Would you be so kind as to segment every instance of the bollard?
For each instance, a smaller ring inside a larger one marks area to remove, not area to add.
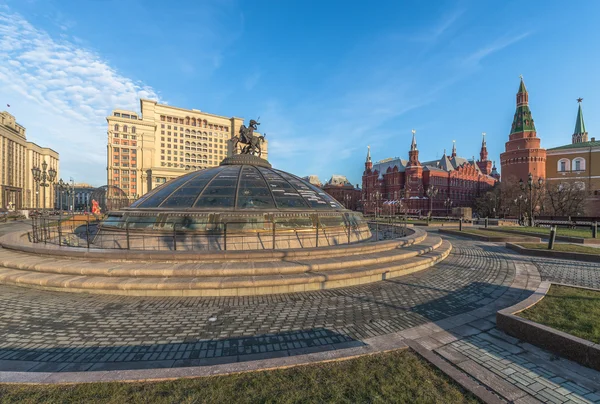
[[[552,226],[550,231],[550,235],[549,239],[548,248],[550,250],[552,250],[554,245],[556,234],[556,226]]]
[[[592,236],[593,238],[597,238],[597,230],[598,225],[597,221],[594,221],[592,225]]]
[[[488,227],[488,222],[489,224],[488,217],[486,217],[485,220],[484,225],[487,230]]]
[[[462,231],[462,218],[460,218],[459,221],[459,231]]]

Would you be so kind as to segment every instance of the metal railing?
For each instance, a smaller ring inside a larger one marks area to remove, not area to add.
[[[74,247],[130,250],[147,250],[182,251],[279,249],[328,246],[354,243],[364,241],[374,241],[402,237],[406,236],[406,226],[373,222],[355,222],[349,217],[344,217],[344,222],[339,225],[328,224],[325,217],[317,217],[315,221],[301,227],[290,227],[288,223],[278,222],[276,217],[269,220],[211,222],[193,223],[200,230],[187,227],[176,223],[170,228],[154,229],[155,222],[147,221],[125,221],[118,227],[109,225],[90,215],[67,218],[58,218],[38,217],[32,218],[32,227],[28,235],[30,242],[48,244],[60,247]],[[367,234],[370,229],[372,236]]]

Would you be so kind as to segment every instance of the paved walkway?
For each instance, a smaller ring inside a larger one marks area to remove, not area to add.
[[[109,370],[203,367],[210,373],[239,369],[242,363],[247,369],[263,366],[291,363],[298,358],[317,354],[338,357],[367,352],[381,346],[392,348],[409,340],[496,391],[499,387],[509,392],[502,398],[523,401],[535,398],[548,402],[600,401],[600,377],[598,373],[557,358],[528,344],[522,344],[495,329],[495,311],[513,304],[529,296],[542,279],[586,286],[600,289],[600,264],[532,258],[514,254],[500,245],[450,237],[455,248],[446,260],[432,268],[412,275],[358,287],[297,294],[222,298],[146,298],[59,293],[0,286],[0,371],[27,372],[32,376],[56,372],[93,371],[86,373],[106,376]],[[173,375],[210,374],[191,371]]]

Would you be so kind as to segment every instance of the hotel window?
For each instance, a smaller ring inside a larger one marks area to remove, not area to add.
[[[114,116],[119,117],[120,117],[120,113],[115,112],[114,115]]]
[[[165,144],[163,143],[161,143],[161,147],[164,148],[165,146]]]
[[[123,128],[123,132],[127,132],[128,130],[128,129],[127,125],[124,125]]]
[[[171,117],[167,117],[167,122],[172,122],[172,118]]]
[[[135,134],[136,133],[136,129],[134,125],[131,130],[131,133]]]
[[[118,153],[119,152],[119,148],[116,147],[112,149],[115,151],[113,152]]]
[[[116,124],[114,126],[114,131],[118,131],[119,130],[119,126],[120,125]]]
[[[165,150],[163,149],[161,149],[161,154],[165,154]]]
[[[160,119],[161,121],[165,121],[165,116],[161,116]]]
[[[165,142],[163,141],[165,141],[165,137],[161,137],[161,141]]]

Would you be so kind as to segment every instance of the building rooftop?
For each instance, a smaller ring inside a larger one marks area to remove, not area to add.
[[[589,141],[587,142],[583,142],[579,143],[569,144],[548,149],[546,150],[549,151],[557,150],[570,149],[584,148],[595,147],[600,147],[600,141]]]

